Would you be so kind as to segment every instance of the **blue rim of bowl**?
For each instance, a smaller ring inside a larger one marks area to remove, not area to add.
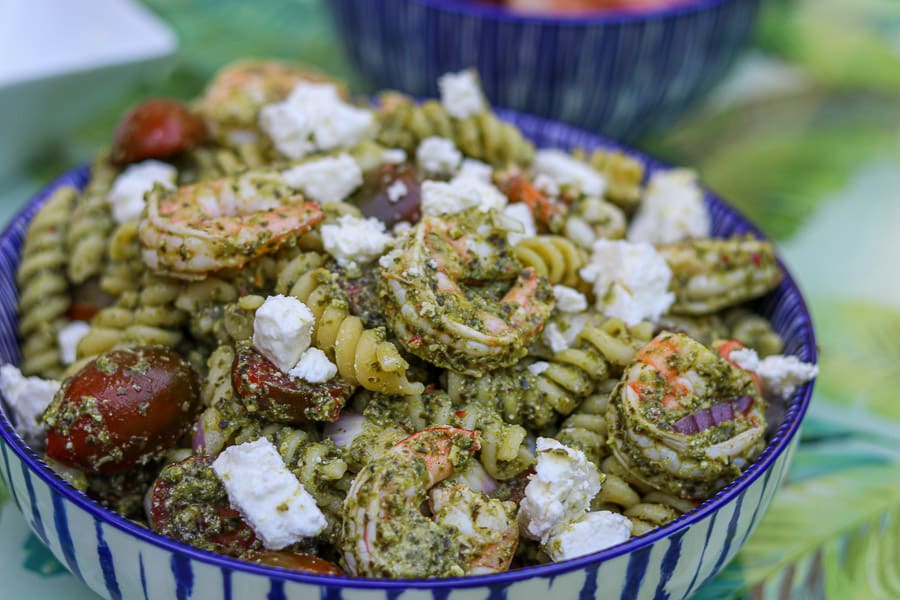
[[[548,26],[574,26],[587,27],[608,24],[617,24],[650,20],[675,18],[709,10],[731,1],[744,1],[742,0],[679,0],[677,4],[663,8],[631,9],[615,9],[590,11],[560,15],[541,13],[525,13],[512,10],[503,6],[459,0],[408,0],[414,3],[450,13],[466,16],[495,19],[499,21]]]
[[[0,409],[0,436],[19,458],[56,492],[93,517],[143,541],[167,551],[223,569],[316,586],[387,590],[498,587],[538,577],[551,578],[643,549],[706,518],[741,494],[755,481],[769,470],[794,439],[810,403],[814,381],[800,387],[786,403],[784,419],[761,454],[743,473],[714,495],[684,515],[643,535],[613,547],[566,561],[522,568],[497,574],[437,579],[382,579],[307,574],[260,565],[201,550],[155,533],[104,507],[75,488],[60,476],[28,446],[15,430],[4,411]],[[500,116],[537,129],[552,126],[573,137],[592,140],[591,146],[619,150],[642,161],[649,171],[672,167],[641,152],[580,129],[516,111],[497,109]],[[811,316],[805,301],[793,277],[779,256],[778,263],[784,274],[781,285],[795,296],[799,313],[797,318],[803,323],[800,348],[807,349],[806,361],[817,363],[817,351]],[[32,218],[37,209],[56,187],[88,178],[89,166],[83,165],[60,176],[35,196],[4,230],[0,237],[7,238],[15,227]],[[740,220],[742,226],[759,238],[765,238],[761,231],[739,212],[704,187],[706,202],[717,206]]]

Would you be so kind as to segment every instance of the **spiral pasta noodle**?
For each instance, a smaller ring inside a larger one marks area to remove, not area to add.
[[[579,249],[567,238],[555,235],[539,235],[522,240],[514,247],[514,255],[524,266],[534,268],[538,274],[548,278],[551,283],[558,283],[572,287],[576,286],[580,280],[578,269],[586,263],[584,257]]]
[[[661,492],[653,490],[645,485],[630,479],[624,468],[610,455],[600,463],[600,471],[606,475],[602,488],[592,501],[591,510],[611,510],[629,517],[633,524],[632,537],[641,535],[676,518],[695,507],[692,502]]]
[[[382,95],[382,108],[378,115],[380,126],[377,141],[385,146],[402,148],[408,151],[414,150],[420,141],[428,137],[437,136],[453,140],[456,146],[467,156],[484,161],[496,166],[503,166],[514,163],[529,164],[534,157],[534,146],[523,137],[517,128],[500,120],[493,112],[488,111],[462,119],[453,118],[439,102],[432,101],[416,104],[411,98],[397,94]]]
[[[555,437],[560,442],[570,447],[578,449],[584,452],[588,459],[596,465],[609,454],[606,444],[608,429],[605,416],[606,409],[608,405],[608,392],[593,394],[584,400],[574,412],[564,419]]]
[[[19,334],[22,341],[22,356],[21,371],[26,374],[40,374],[46,377],[58,378],[63,372],[57,340],[57,333],[68,321],[66,314],[70,304],[69,285],[65,275],[67,260],[64,241],[72,207],[78,192],[72,187],[66,186],[57,189],[47,202],[36,214],[29,227],[23,244],[22,257],[17,273],[17,281],[20,290],[19,305]]]
[[[745,308],[736,308],[726,311],[723,317],[725,324],[729,330],[725,337],[738,340],[744,345],[755,350],[763,357],[781,353],[783,349],[783,341],[781,337],[774,329],[769,321]]]
[[[475,399],[495,402],[505,420],[539,429],[553,424],[559,415],[568,415],[605,380],[614,376],[630,361],[634,354],[652,335],[652,324],[640,323],[628,328],[621,320],[612,318],[596,326],[585,327],[578,335],[579,342],[573,347],[554,353],[540,367],[523,368],[519,366],[492,372],[479,379],[448,371],[447,390],[454,400]]]
[[[405,395],[420,393],[423,389],[422,384],[409,382],[405,373],[409,366],[392,342],[385,341],[382,328],[366,329],[359,318],[350,314],[348,300],[334,281],[330,272],[322,268],[303,274],[286,292],[305,303],[313,313],[316,319],[314,345],[327,353],[334,361],[341,376],[353,385],[359,385],[368,390]]]
[[[68,277],[72,283],[79,284],[101,273],[109,238],[115,226],[107,199],[107,195],[118,172],[105,158],[101,157],[93,163],[90,181],[78,200],[70,218],[70,224],[67,235],[67,245],[70,258],[68,265]]]
[[[177,346],[184,338],[183,327],[187,320],[187,314],[176,307],[174,303],[178,296],[181,283],[176,280],[148,273],[144,274],[141,290],[122,293],[115,304],[98,312],[91,322],[91,328],[77,345],[77,358],[82,359],[95,356],[119,346],[152,345]]]
[[[104,292],[117,297],[126,291],[135,289],[139,284],[143,273],[146,269],[141,258],[140,247],[138,236],[138,221],[131,221],[116,227],[109,240],[107,251],[107,260],[100,279],[100,287]]]
[[[586,160],[592,167],[603,174],[606,180],[605,198],[627,211],[633,210],[640,201],[642,193],[642,184],[644,177],[644,166],[642,162],[618,150],[596,149],[588,155],[583,151],[577,151],[575,155]]]

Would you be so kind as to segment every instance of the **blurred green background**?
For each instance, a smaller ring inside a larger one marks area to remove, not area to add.
[[[900,598],[900,234],[900,3],[895,0],[767,0],[754,46],[728,78],[699,109],[667,132],[641,140],[637,145],[661,158],[698,169],[704,182],[728,199],[776,240],[811,303],[821,350],[820,373],[811,410],[789,477],[756,533],[734,561],[699,593],[698,598]],[[128,106],[151,94],[191,99],[220,65],[243,56],[273,56],[306,61],[349,81],[354,92],[372,92],[347,62],[321,4],[313,0],[146,0],[145,4],[175,29],[181,43],[169,77],[109,100],[107,108],[0,188],[0,216],[4,221],[41,185],[67,168],[87,160],[110,140],[116,120]],[[0,509],[0,578],[31,592],[67,590],[68,598],[81,589],[29,533],[8,501]]]

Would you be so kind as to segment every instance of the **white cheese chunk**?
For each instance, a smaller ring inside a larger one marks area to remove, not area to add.
[[[509,204],[503,208],[503,214],[512,219],[521,225],[521,231],[510,231],[507,235],[507,239],[510,245],[514,246],[523,240],[537,235],[537,227],[532,213],[529,207],[525,203],[518,202]]]
[[[630,539],[633,524],[627,517],[610,511],[597,511],[588,513],[581,518],[567,524],[553,532],[543,547],[553,561],[561,561],[592,553],[624,542]]]
[[[452,117],[461,119],[480,114],[488,110],[475,70],[468,69],[455,73],[447,73],[439,78],[438,83],[442,105]]]
[[[298,299],[290,296],[277,295],[268,297],[255,313],[252,342],[255,348],[280,369],[283,373],[288,373],[297,363],[310,345],[315,324],[315,317],[308,307]]]
[[[556,302],[556,308],[563,312],[570,313],[582,312],[588,308],[587,298],[582,293],[570,287],[559,284],[553,285],[553,292]]]
[[[597,309],[606,316],[621,318],[629,326],[645,320],[655,321],[674,303],[674,294],[667,291],[672,275],[671,270],[663,258],[651,245],[644,243],[633,244],[625,241],[600,239],[595,242],[590,262],[579,271],[585,281],[593,283]]]
[[[260,111],[259,123],[261,128],[272,140],[278,150],[290,158],[299,158],[315,150],[328,150],[351,147],[372,136],[374,132],[374,118],[370,111],[345,103],[333,84],[323,83],[299,82],[285,101],[264,106]]]
[[[766,395],[782,398],[787,398],[795,391],[797,387],[811,380],[819,374],[817,365],[800,361],[797,357],[789,355],[775,355],[760,359],[754,350],[747,348],[743,348],[732,351],[728,357],[744,370],[756,372],[759,377]]]
[[[543,175],[553,180],[557,186],[568,186],[588,196],[602,196],[605,190],[606,184],[604,176],[588,164],[573,157],[564,151],[556,149],[548,149],[537,151],[532,167],[533,173],[538,176]]]
[[[544,544],[556,528],[583,517],[590,507],[590,500],[601,490],[601,481],[596,468],[586,457],[582,451],[570,448],[551,438],[538,438],[536,448],[537,463],[534,474],[525,488],[524,497],[520,504],[519,521],[521,534],[532,539],[540,539]]]
[[[564,350],[570,347],[571,343],[562,332],[557,324],[552,322],[547,324],[542,332],[542,340],[554,353]]]
[[[458,176],[469,177],[483,181],[485,183],[492,183],[493,168],[488,164],[474,159],[464,158],[458,172]]]
[[[270,138],[278,151],[290,158],[300,158],[315,150],[316,146],[312,139],[312,122],[302,106],[285,101],[266,105],[260,110],[259,119],[260,127]]]
[[[550,367],[550,363],[543,361],[538,361],[531,364],[527,367],[528,371],[537,376],[546,371]]]
[[[349,154],[343,153],[336,157],[327,157],[307,162],[288,169],[282,172],[282,177],[287,184],[302,191],[310,199],[321,203],[342,201],[363,183],[362,170]]]
[[[711,219],[694,171],[684,169],[674,169],[655,173],[651,178],[646,192],[627,234],[627,239],[632,242],[646,242],[654,245],[669,244],[688,239],[709,237],[711,232]]]
[[[389,203],[396,203],[408,194],[408,189],[402,180],[396,180],[387,188],[386,192]]]
[[[401,164],[407,161],[407,153],[402,149],[396,148],[398,149],[387,149],[382,152],[381,159],[384,163],[391,164]]]
[[[337,368],[335,364],[331,362],[323,351],[315,347],[311,347],[304,352],[299,361],[290,371],[288,375],[302,379],[310,383],[322,383],[327,381],[334,377],[337,373]]]
[[[116,178],[107,196],[107,200],[110,206],[113,218],[119,225],[140,218],[145,205],[144,197],[157,183],[168,189],[175,189],[177,171],[174,167],[166,163],[154,160],[147,160],[129,166]]]
[[[385,231],[384,223],[375,217],[361,218],[350,215],[344,215],[338,219],[336,223],[323,225],[321,229],[322,240],[325,250],[342,265],[367,263],[381,256],[393,240],[392,236]]]
[[[417,148],[416,156],[419,166],[427,173],[433,175],[450,175],[455,173],[459,167],[462,160],[462,155],[451,140],[436,136],[432,136],[422,140]]]
[[[538,173],[534,180],[533,185],[536,190],[552,198],[558,197],[560,193],[559,187],[556,181],[551,177],[542,173]]]
[[[426,181],[422,184],[421,193],[421,210],[423,215],[434,216],[446,214],[454,214],[466,209],[476,207],[483,212],[491,210],[502,210],[507,202],[507,198],[492,185],[473,178],[463,177],[454,179],[449,182]]]
[[[255,441],[229,447],[224,450],[212,464],[212,468],[225,487],[232,508],[239,511],[267,549],[278,550],[306,538],[319,534],[327,525],[325,516],[317,506],[314,499],[286,466],[273,444],[264,437]]]
[[[43,379],[35,376],[24,377],[18,368],[10,364],[0,365],[0,390],[13,414],[17,432],[30,444],[40,443],[44,435],[43,425],[38,422],[38,418],[48,406],[61,385],[59,381]]]
[[[60,354],[60,360],[65,366],[76,362],[77,346],[80,341],[90,330],[90,325],[84,321],[72,321],[57,332],[57,341]]]

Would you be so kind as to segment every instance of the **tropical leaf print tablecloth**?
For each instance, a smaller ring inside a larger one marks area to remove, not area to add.
[[[900,4],[891,0],[768,0],[756,45],[701,109],[665,134],[642,141],[640,147],[672,162],[697,167],[704,181],[738,206],[775,239],[809,299],[819,340],[821,375],[789,476],[757,531],[731,564],[695,596],[700,599],[737,598],[900,599]],[[350,80],[357,91],[368,91],[338,50],[321,6],[313,0],[217,1],[150,0],[146,3],[175,28],[181,40],[177,66],[161,92],[186,98],[195,95],[215,68],[231,59],[250,54],[299,58]],[[0,576],[6,597],[96,598],[93,593],[72,577],[32,535],[4,491],[0,490]],[[0,217],[3,221],[52,175],[92,154],[109,137],[117,113],[150,91],[144,88],[112,101],[108,110],[29,172],[4,184],[0,193]]]

